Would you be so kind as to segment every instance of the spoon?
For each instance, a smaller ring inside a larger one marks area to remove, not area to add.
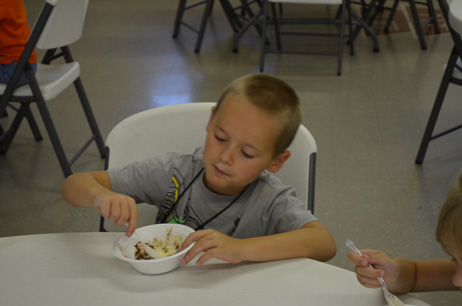
[[[397,297],[388,291],[386,284],[383,278],[382,277],[378,277],[378,279],[380,283],[386,300],[389,306],[405,306],[405,304]],[[346,246],[357,255],[361,257],[362,257],[362,254],[352,241],[348,239],[346,239]],[[370,263],[369,266],[369,268],[370,266],[373,270],[374,268]]]
[[[155,249],[146,244],[140,234],[135,230],[132,236],[135,236],[137,239],[141,244],[146,253],[151,257],[155,259],[163,258]],[[128,226],[128,223],[124,225]]]

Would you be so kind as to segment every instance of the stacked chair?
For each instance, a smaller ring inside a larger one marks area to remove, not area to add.
[[[4,114],[9,106],[17,111],[13,121],[9,129],[1,131],[0,142],[0,152],[5,155],[24,117],[28,120],[36,140],[41,140],[41,135],[36,124],[30,108],[31,103],[36,103],[65,177],[72,175],[71,166],[84,151],[88,148],[91,143],[95,142],[101,156],[105,157],[105,150],[104,143],[80,78],[80,66],[78,62],[74,61],[68,46],[81,38],[88,2],[88,0],[47,0],[38,18],[12,77],[7,84],[0,84],[0,114]],[[91,130],[92,135],[70,161],[67,158],[47,107],[46,102],[56,97],[73,84],[76,90]],[[35,47],[47,51],[41,63],[37,64],[37,72],[34,74],[28,60]],[[18,87],[17,83],[23,72],[27,76],[28,84]],[[55,63],[56,59],[63,59],[65,63]],[[19,102],[19,108],[14,105]]]

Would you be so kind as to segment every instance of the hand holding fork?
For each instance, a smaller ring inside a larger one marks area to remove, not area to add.
[[[405,304],[397,297],[388,291],[386,284],[383,278],[382,277],[378,277],[378,279],[380,283],[386,300],[389,306],[405,306]],[[362,257],[362,253],[359,250],[354,244],[351,240],[347,239],[346,242],[346,246],[357,255],[361,257]],[[369,264],[369,267],[374,268],[373,266]]]

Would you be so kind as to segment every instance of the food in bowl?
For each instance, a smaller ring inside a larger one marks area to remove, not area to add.
[[[167,228],[166,236],[165,240],[157,239],[157,237],[152,238],[152,240],[144,243],[139,240],[135,246],[135,260],[150,260],[155,258],[151,257],[145,249],[145,247],[150,247],[154,249],[161,257],[167,257],[177,253],[181,247],[184,240],[183,236],[179,235],[172,235],[172,227]]]
[[[136,248],[135,247],[140,240],[134,235],[128,237],[124,234],[114,242],[113,249],[114,255],[121,260],[129,263],[138,271],[145,274],[159,274],[168,272],[180,266],[181,260],[188,251],[193,247],[194,243],[190,245],[185,249],[172,255],[166,257],[158,258],[154,260],[137,260],[135,257]],[[150,239],[155,237],[158,240],[163,240],[165,239],[168,228],[172,228],[171,233],[171,237],[176,236],[180,236],[184,241],[188,236],[194,232],[194,229],[184,225],[178,224],[156,224],[138,228],[136,231],[145,242],[145,237]]]

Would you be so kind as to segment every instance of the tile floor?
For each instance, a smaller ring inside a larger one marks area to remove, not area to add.
[[[422,51],[412,31],[379,36],[380,52],[373,54],[371,40],[362,33],[355,42],[355,56],[345,53],[342,77],[336,76],[336,59],[327,56],[271,55],[267,57],[265,72],[276,75],[293,86],[301,98],[305,124],[317,140],[319,149],[317,172],[316,214],[332,232],[338,244],[338,255],[329,263],[348,269],[353,269],[346,258],[345,238],[353,239],[360,248],[381,248],[390,254],[419,258],[437,258],[446,256],[434,238],[434,230],[439,210],[449,187],[462,167],[461,132],[455,132],[431,143],[423,166],[413,163],[452,43],[448,34],[426,36],[428,50]],[[177,1],[143,0],[91,0],[89,7],[83,38],[72,47],[74,57],[80,61],[83,81],[104,138],[112,127],[127,116],[146,109],[171,104],[216,100],[224,86],[232,80],[245,74],[258,72],[259,37],[253,28],[241,40],[238,53],[231,52],[233,34],[219,4],[215,6],[199,55],[193,52],[196,35],[184,27],[176,40],[171,38]],[[0,157],[0,236],[98,230],[98,215],[91,210],[73,208],[62,200],[59,192],[63,177],[47,135],[42,142],[34,142],[27,125],[23,124],[7,154]],[[71,155],[86,138],[88,131],[72,89],[48,103],[65,148]],[[451,85],[437,128],[442,129],[459,123],[462,111],[458,105],[461,89]],[[420,298],[435,306],[461,305],[461,292],[417,294]],[[99,158],[96,148],[92,147],[73,167],[74,172],[103,169],[103,161]],[[25,0],[31,24],[39,12],[42,1]],[[0,120],[4,127],[11,120],[11,116]],[[199,12],[189,12],[187,18],[197,18]],[[38,118],[42,133],[46,133]],[[33,112],[39,117],[34,105]]]

